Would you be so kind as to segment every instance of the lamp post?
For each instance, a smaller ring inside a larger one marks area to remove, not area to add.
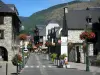
[[[19,48],[21,48],[22,58],[22,69],[24,66],[24,56],[23,52],[24,54],[23,49],[23,39],[20,43],[21,47]]]
[[[90,71],[89,66],[89,54],[88,47],[88,43],[87,39],[85,40],[86,44],[86,71]],[[92,28],[89,26],[93,26],[92,25],[91,19],[92,20],[90,13],[89,16],[86,17],[87,24],[86,27],[86,31],[88,31],[88,29]],[[85,9],[88,10],[89,10],[89,8]]]
[[[23,47],[21,47],[22,55],[22,69],[24,66],[24,56]]]
[[[48,45],[48,55],[50,61],[50,47]],[[50,40],[50,30],[48,30],[48,35],[47,36],[49,42]]]
[[[68,13],[68,8],[66,7],[65,6],[64,10],[63,23],[62,33],[61,38],[61,55],[64,54],[66,54],[68,57],[68,49],[67,45],[68,41],[68,30],[66,17]]]

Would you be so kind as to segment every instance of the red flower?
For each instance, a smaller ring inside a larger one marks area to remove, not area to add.
[[[25,34],[20,34],[19,37],[20,40],[26,40],[27,39],[27,35]]]
[[[94,39],[95,37],[95,33],[93,32],[85,32],[87,31],[83,32],[80,34],[80,38],[81,40],[88,39]]]
[[[46,42],[45,44],[46,46],[50,46],[51,44],[51,42]]]
[[[22,61],[22,59],[21,55],[17,54],[19,62],[20,61]]]

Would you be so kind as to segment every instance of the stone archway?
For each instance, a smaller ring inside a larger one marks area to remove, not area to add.
[[[1,46],[0,47],[0,54],[2,57],[3,61],[8,61],[8,53],[7,49]]]

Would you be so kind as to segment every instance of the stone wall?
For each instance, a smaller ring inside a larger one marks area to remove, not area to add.
[[[68,42],[77,43],[77,45],[75,45],[75,53],[76,53],[74,57],[77,57],[77,52],[76,54],[77,50],[76,52],[76,46],[79,46],[80,60],[81,63],[85,63],[86,61],[86,57],[85,59],[86,56],[82,48],[82,45],[79,44],[83,43],[83,40],[80,40],[80,34],[85,30],[69,30],[68,33]],[[93,44],[91,42],[89,45],[88,43],[89,56],[93,56]],[[77,59],[78,58],[74,59],[77,60]],[[71,57],[73,57],[72,55]]]
[[[84,41],[80,40],[79,35],[80,37],[80,34],[85,30],[68,30],[68,42],[78,43],[82,43]]]
[[[8,52],[8,60],[11,60],[13,55],[12,44],[12,17],[10,16],[5,16],[4,19],[4,24],[2,25],[0,25],[0,29],[4,30],[4,39],[0,39],[0,46],[4,47],[4,49],[5,47]]]

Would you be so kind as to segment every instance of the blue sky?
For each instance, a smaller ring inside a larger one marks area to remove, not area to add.
[[[24,16],[27,17],[38,11],[48,8],[55,5],[67,2],[74,1],[72,0],[2,0],[4,3],[9,4],[15,4],[15,6],[16,6],[20,16]]]

